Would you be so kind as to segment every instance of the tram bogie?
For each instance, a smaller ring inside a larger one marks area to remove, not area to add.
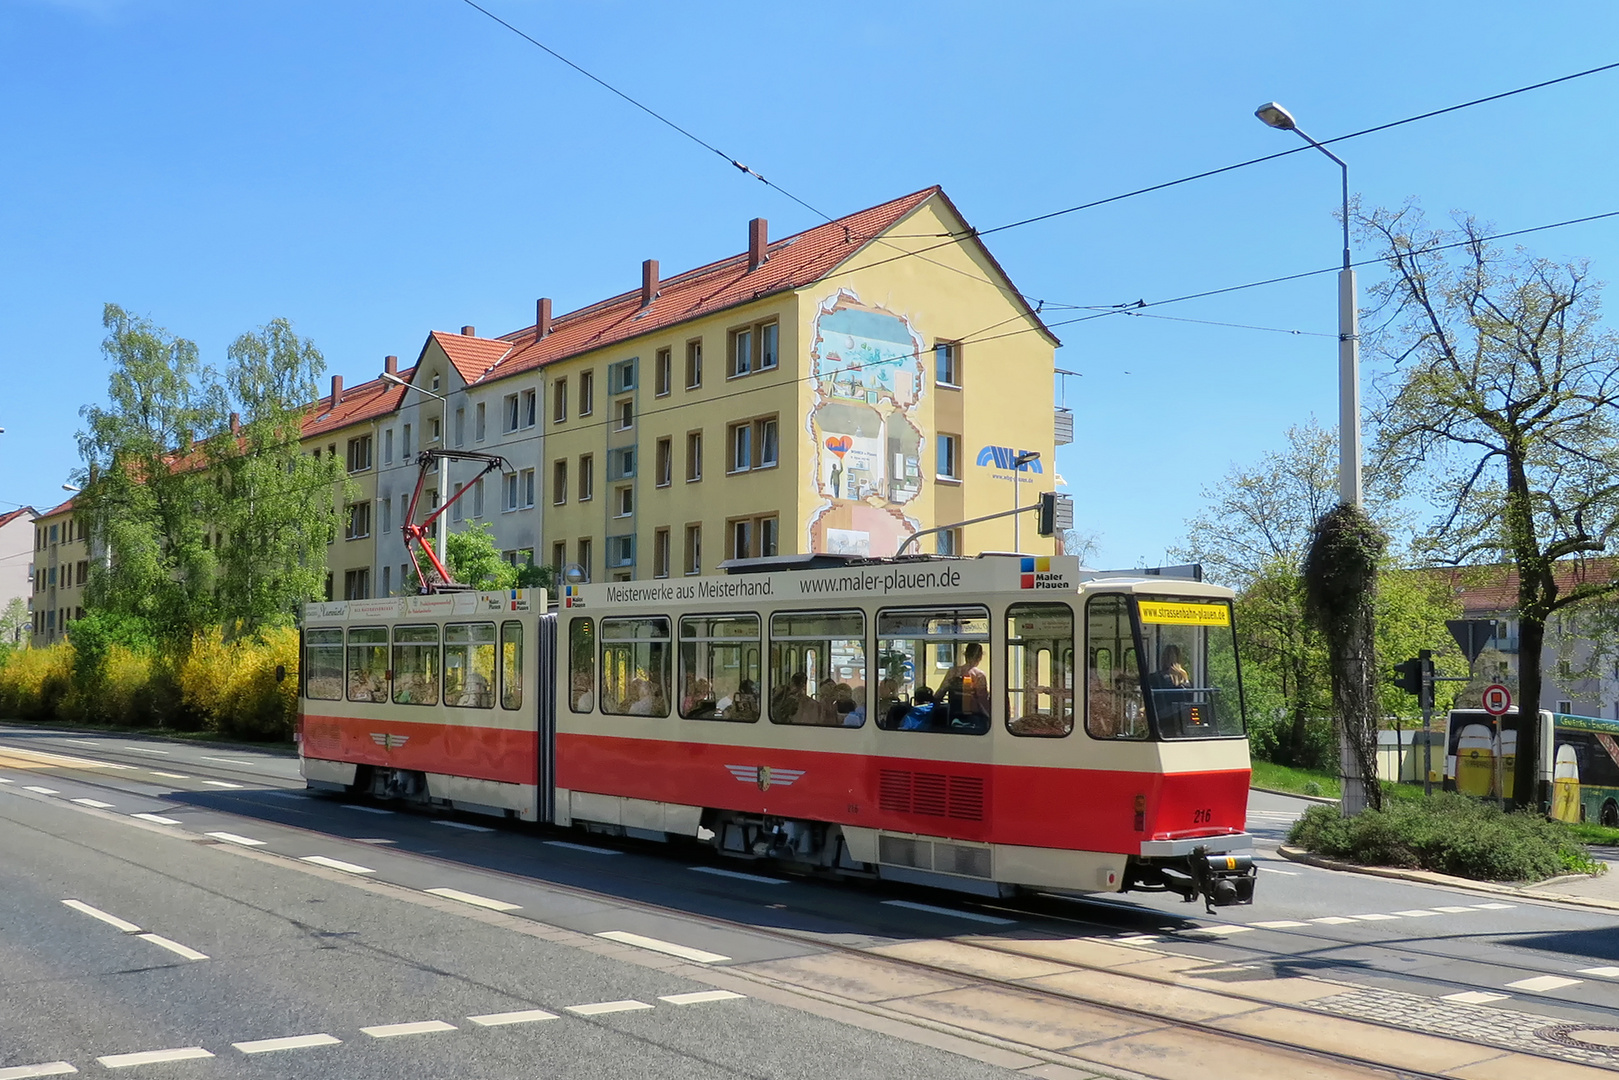
[[[596,832],[708,844],[718,855],[800,871],[874,877],[995,896],[1024,888],[1065,892],[1167,891],[1214,905],[1252,902],[1255,875],[1245,828],[1248,761],[1229,592],[1191,579],[1083,572],[1072,558],[989,557],[871,561],[682,581],[571,585],[553,608],[543,592],[463,593],[311,605],[305,619],[300,755],[310,784]]]

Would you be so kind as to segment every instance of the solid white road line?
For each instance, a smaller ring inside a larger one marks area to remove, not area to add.
[[[376,872],[372,869],[323,856],[312,856],[302,857],[301,860],[333,869],[355,874],[370,874]]]
[[[567,1011],[586,1016],[600,1015],[621,1012],[652,1009],[652,1005],[634,1000],[622,1000],[617,1001],[571,1006],[567,1006]]]
[[[277,1051],[335,1045],[341,1044],[341,1040],[325,1033],[233,1043],[234,1048],[245,1054],[257,1054]]]
[[[345,809],[361,812],[383,815],[391,815],[395,812],[385,809],[367,806],[348,803],[341,803],[340,806]]]
[[[493,828],[454,821],[444,820],[432,820],[431,824],[468,831],[484,833],[495,832]]]
[[[105,809],[112,808],[114,804],[88,798],[77,798],[71,800],[72,802],[94,808]]]
[[[432,888],[424,891],[430,894],[497,911],[511,911],[520,910],[522,906],[449,888]]]
[[[970,912],[904,900],[890,900],[881,902],[887,905],[997,925],[1014,925],[1016,920]]]
[[[543,841],[549,845],[582,852],[603,855],[617,855],[621,852],[611,849],[559,840]]]
[[[138,752],[156,755],[169,756],[169,751],[126,745],[122,749]]]
[[[152,813],[134,813],[129,816],[162,825],[175,825],[180,824],[179,820]]]
[[[534,1022],[559,1018],[556,1014],[539,1009],[473,1016],[466,1018],[471,1022],[480,1026],[489,1027]]]
[[[770,877],[714,867],[696,866],[687,868],[695,872],[758,883],[776,885],[788,883],[783,879]]]
[[[1255,922],[1251,925],[1262,928],[1271,929],[1279,929],[1303,927],[1307,925],[1305,922],[1292,920],[1272,920],[1268,921]]]
[[[228,832],[209,832],[204,835],[227,842],[251,847],[264,846],[266,842],[242,836]]]
[[[360,1028],[361,1032],[375,1038],[383,1038],[458,1030],[456,1026],[439,1020],[399,1023]]]
[[[1452,1001],[1457,1003],[1477,1005],[1507,999],[1509,995],[1495,993],[1472,991],[1466,991],[1442,996],[1442,1000]]]
[[[732,959],[727,956],[660,940],[624,931],[599,932],[595,936],[621,943],[701,963],[715,963]]]
[[[1397,916],[1412,918],[1436,916],[1440,914],[1438,911],[1425,909],[1411,909],[1394,912]]]
[[[1541,993],[1564,988],[1582,983],[1585,980],[1549,975],[1535,977],[1507,983],[1505,988]]]
[[[166,949],[186,959],[195,961],[209,959],[209,956],[165,937],[152,933],[143,933],[138,935],[142,939]]]
[[[60,901],[66,906],[99,920],[120,930],[125,933],[136,934],[141,933],[141,927],[92,906],[76,899],[65,899]]]
[[[208,786],[227,789],[240,789],[244,786],[235,783],[213,780],[204,780],[203,783]]]
[[[32,1078],[73,1074],[79,1072],[74,1066],[64,1061],[5,1068],[0,1068],[0,1080],[32,1080]]]
[[[743,998],[744,995],[724,990],[713,990],[662,996],[658,1000],[677,1005],[687,1005],[715,1001],[737,999]]]
[[[194,1059],[215,1057],[210,1051],[200,1047],[188,1047],[175,1049],[107,1056],[97,1058],[98,1063],[110,1069]]]
[[[1579,974],[1590,975],[1605,978],[1619,978],[1619,967],[1609,966],[1603,966],[1579,970]]]
[[[55,789],[51,789],[40,786],[26,786],[25,790],[41,794],[50,795],[61,794]]]
[[[153,775],[170,779],[190,779],[191,777],[186,774],[178,774],[154,770],[147,770]]]

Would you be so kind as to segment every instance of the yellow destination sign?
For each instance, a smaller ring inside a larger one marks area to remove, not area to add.
[[[1143,600],[1138,603],[1143,623],[1206,626],[1230,626],[1229,608],[1223,603],[1194,603],[1151,601]]]

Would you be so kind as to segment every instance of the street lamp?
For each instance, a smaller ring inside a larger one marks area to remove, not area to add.
[[[1020,501],[1017,485],[1019,481],[1019,474],[1023,465],[1040,459],[1041,453],[1026,451],[1017,454],[1012,463],[1011,479],[1013,492],[1014,552],[1021,552],[1020,531],[1020,514],[1017,513]]]
[[[1339,396],[1339,495],[1341,503],[1358,506],[1362,502],[1358,315],[1356,275],[1351,266],[1348,172],[1346,163],[1298,127],[1294,117],[1278,103],[1270,102],[1258,107],[1255,116],[1272,128],[1294,132],[1337,164],[1342,172],[1342,216],[1343,238],[1342,267],[1338,277]]]
[[[437,399],[447,407],[450,403],[447,398],[435,392],[408,382],[392,372],[384,372],[381,376],[382,380],[399,385],[408,389],[414,389],[421,393]],[[447,529],[446,515],[441,514],[435,524],[435,548],[440,562],[444,563],[446,559]],[[440,457],[439,462],[440,475],[439,482],[439,500],[440,504],[447,496],[450,485],[450,459]],[[441,419],[441,436],[444,422],[448,420],[447,415]]]

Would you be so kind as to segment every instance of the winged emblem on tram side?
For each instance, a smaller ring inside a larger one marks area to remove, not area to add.
[[[727,765],[726,768],[739,782],[756,784],[760,791],[768,791],[772,786],[783,787],[790,786],[804,775],[805,770],[774,768],[767,766]]]
[[[410,736],[384,733],[371,733],[371,738],[377,745],[390,749],[402,747],[408,740]]]

